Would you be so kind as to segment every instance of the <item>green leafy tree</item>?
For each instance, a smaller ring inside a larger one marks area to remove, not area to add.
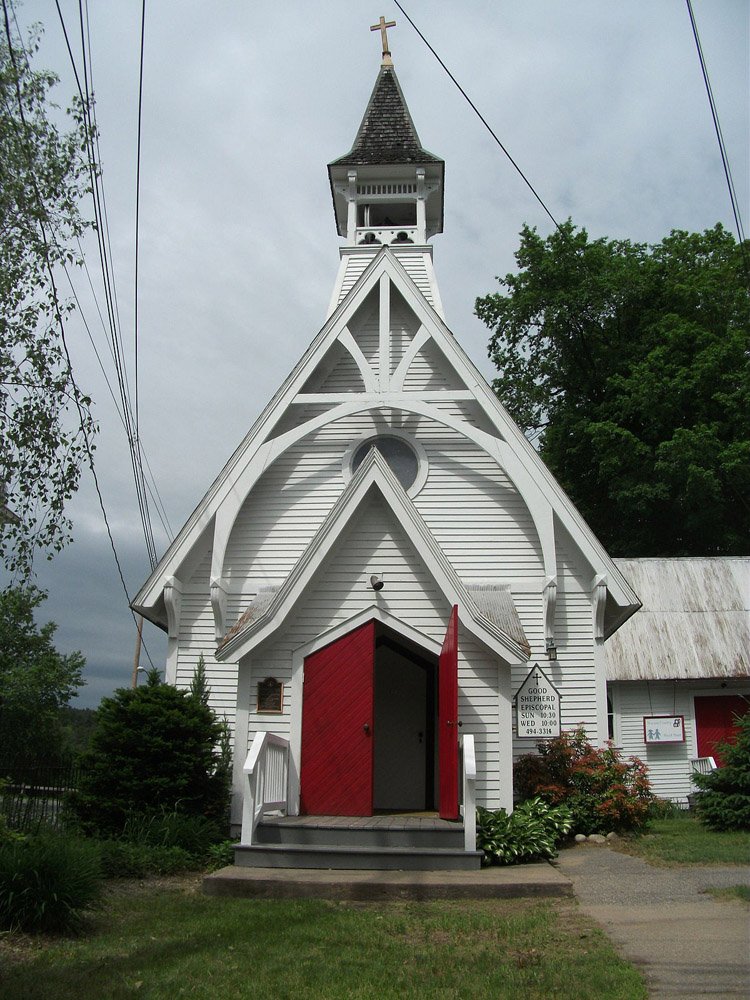
[[[693,778],[701,791],[698,797],[698,813],[701,820],[706,826],[717,831],[740,830],[750,830],[750,711],[737,720],[733,741],[719,746],[725,764],[709,774],[694,774]]]
[[[82,757],[82,779],[71,806],[85,828],[100,835],[120,835],[132,813],[155,813],[165,810],[176,810],[190,816],[204,816],[223,821],[226,815],[227,795],[225,776],[216,752],[221,740],[221,725],[211,710],[188,692],[160,682],[156,672],[150,672],[146,685],[136,688],[119,689],[111,698],[105,698],[98,709],[96,726],[88,750]]]
[[[70,523],[65,514],[66,503],[78,487],[81,465],[95,427],[89,410],[90,400],[79,391],[72,373],[64,337],[64,321],[70,308],[56,293],[61,268],[81,261],[74,248],[87,225],[77,208],[88,187],[89,171],[86,153],[90,132],[84,107],[74,107],[74,125],[69,133],[59,131],[49,93],[57,80],[52,73],[32,70],[31,61],[39,45],[34,37],[24,49],[12,31],[5,3],[0,41],[0,162],[3,166],[0,187],[0,562],[22,578],[30,574],[34,553],[41,548],[51,555],[69,540]]]
[[[53,642],[56,625],[50,622],[39,628],[34,619],[34,611],[44,601],[46,594],[32,587],[22,588],[8,588],[0,592],[0,757],[6,760],[50,762],[60,758],[66,750],[65,730],[61,712],[83,683],[82,671],[86,661],[78,651],[64,656],[55,650]]]
[[[746,552],[750,528],[750,300],[743,248],[719,225],[703,233],[674,232],[653,247],[624,240],[592,239],[569,221],[546,239],[524,226],[516,258],[520,272],[498,279],[504,290],[476,299],[476,313],[492,331],[488,353],[500,372],[494,390],[526,433],[539,439],[541,456],[613,555],[736,554]]]

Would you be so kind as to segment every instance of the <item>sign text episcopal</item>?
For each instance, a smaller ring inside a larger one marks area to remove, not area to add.
[[[516,728],[518,737],[539,739],[552,738],[560,735],[560,696],[539,666],[535,664],[516,694]]]

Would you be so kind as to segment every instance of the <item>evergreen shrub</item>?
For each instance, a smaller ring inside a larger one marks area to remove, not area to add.
[[[709,774],[693,774],[695,782],[701,790],[697,797],[697,812],[702,824],[715,831],[750,830],[750,711],[737,721],[735,742],[723,744],[718,747],[725,764]]]
[[[46,833],[0,843],[0,930],[21,930],[33,932],[62,931],[75,931],[80,928],[84,912],[97,904],[102,888],[100,852],[96,845],[70,836]]]
[[[147,685],[134,689],[121,689],[102,701],[89,747],[82,759],[82,777],[78,789],[71,798],[70,806],[85,833],[104,838],[119,837],[135,813],[158,816],[173,811],[191,817],[204,817],[221,825],[227,822],[229,793],[226,760],[216,751],[222,744],[223,726],[208,706],[188,692],[158,682],[158,675],[151,674]]]
[[[514,766],[514,787],[521,800],[538,797],[553,805],[565,804],[571,811],[573,832],[585,834],[632,831],[640,830],[648,821],[649,809],[654,797],[651,791],[646,765],[636,756],[625,760],[611,743],[603,747],[594,747],[587,739],[583,726],[572,732],[564,732],[560,736],[537,744],[538,754],[525,755]]]
[[[484,851],[484,864],[510,865],[554,858],[557,853],[557,847],[571,829],[571,812],[565,805],[553,806],[538,796],[517,806],[510,816],[505,809],[488,810],[481,807],[477,808],[477,849]]]

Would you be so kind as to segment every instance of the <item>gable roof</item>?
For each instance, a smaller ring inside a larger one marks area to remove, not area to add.
[[[382,497],[394,517],[413,544],[414,550],[436,583],[449,605],[458,604],[463,625],[484,645],[509,663],[525,663],[530,655],[530,648],[516,615],[520,636],[513,638],[480,608],[449,562],[429,529],[378,450],[372,448],[285,581],[276,590],[268,589],[257,596],[217,649],[216,659],[239,658],[270,636],[282,625],[325,558],[356,516],[363,502],[374,490]]]
[[[750,677],[750,557],[717,557],[713,558],[672,558],[616,559],[616,563],[636,587],[643,603],[640,612],[624,625],[603,647],[607,681],[695,680],[709,678]]]
[[[330,163],[329,168],[339,166],[365,166],[378,165],[444,163],[444,161],[422,147],[394,70],[392,66],[382,66],[378,76],[352,148],[348,153]]]
[[[160,602],[165,579],[178,573],[203,532],[210,532],[214,517],[229,504],[241,505],[260,474],[295,440],[340,417],[384,406],[421,414],[455,429],[477,443],[500,464],[528,505],[540,533],[551,531],[552,510],[594,572],[603,578],[611,598],[606,605],[603,634],[607,638],[641,605],[635,592],[452,334],[388,246],[383,246],[374,254],[373,259],[332,314],[234,453],[132,602],[132,607],[153,623],[166,627],[166,613]],[[426,340],[432,340],[495,429],[493,434],[451,416],[422,399],[419,390],[394,394],[376,392],[346,393],[346,400],[332,404],[329,410],[291,431],[272,436],[281,415],[301,392],[307,380],[337,340],[343,343],[348,323],[383,277],[387,277],[413,312]],[[544,566],[546,574],[556,576],[556,566]]]

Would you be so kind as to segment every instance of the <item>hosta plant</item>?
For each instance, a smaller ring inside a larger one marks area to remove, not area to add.
[[[566,806],[553,806],[538,797],[519,804],[511,815],[505,809],[489,810],[479,807],[477,811],[477,849],[484,851],[484,864],[510,865],[555,858],[559,844],[571,830],[571,812]]]

